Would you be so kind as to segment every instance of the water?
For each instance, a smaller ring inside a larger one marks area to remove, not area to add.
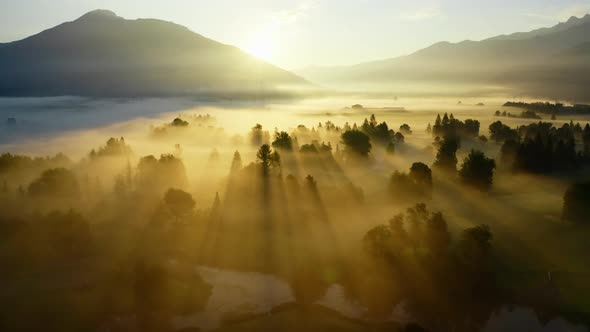
[[[272,275],[254,272],[241,272],[205,267],[195,268],[207,282],[213,286],[211,297],[203,311],[186,316],[177,316],[174,321],[175,328],[196,327],[206,330],[210,330],[220,327],[226,319],[241,317],[269,312],[273,308],[285,303],[289,303],[295,300],[292,290],[287,283]],[[560,317],[553,318],[546,323],[542,323],[533,309],[524,307],[510,308],[506,306],[491,316],[481,332],[580,332],[588,332],[588,328],[571,323]],[[335,284],[329,287],[323,297],[315,303],[331,309],[347,317],[358,319],[366,319],[367,309],[345,297],[342,286]],[[391,316],[385,320],[403,323],[411,322],[412,318],[404,309],[404,302],[392,309]]]

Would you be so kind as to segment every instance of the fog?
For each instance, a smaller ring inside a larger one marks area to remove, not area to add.
[[[335,318],[360,329],[399,329],[417,324],[431,331],[496,331],[508,306],[517,305],[534,310],[543,318],[528,325],[532,331],[543,331],[546,319],[559,319],[564,331],[587,324],[590,270],[587,261],[589,227],[562,220],[565,193],[571,183],[587,177],[585,159],[568,169],[542,173],[514,169],[504,155],[504,144],[487,129],[497,120],[514,129],[543,121],[576,134],[575,149],[582,155],[587,143],[569,122],[578,123],[582,129],[590,119],[583,115],[556,117],[539,113],[540,119],[494,115],[497,110],[518,114],[520,110],[502,106],[508,97],[407,97],[371,98],[361,94],[347,97],[329,96],[297,100],[220,101],[179,98],[158,99],[0,98],[0,180],[3,185],[0,224],[5,232],[5,253],[0,259],[10,271],[5,277],[8,288],[0,293],[4,310],[0,323],[10,329],[47,327],[57,330],[118,330],[170,331],[186,327],[238,330],[246,323],[256,328],[269,323],[278,330],[288,330],[286,321],[299,319],[316,323]],[[451,171],[444,166],[445,146],[453,137],[436,133],[436,117],[448,113],[460,141]],[[465,170],[476,149],[495,161],[489,184]],[[477,133],[462,132],[467,119],[479,120]],[[22,300],[31,290],[40,290],[35,305]],[[40,324],[23,319],[34,312],[44,319]],[[276,318],[275,326],[265,320],[267,315]]]

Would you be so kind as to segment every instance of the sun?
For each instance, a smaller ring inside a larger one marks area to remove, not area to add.
[[[278,51],[278,31],[278,27],[274,24],[268,24],[261,29],[251,34],[246,43],[244,50],[248,53],[262,60],[271,61]]]
[[[275,53],[275,46],[272,41],[259,39],[253,42],[246,47],[246,52],[260,59],[270,61]]]

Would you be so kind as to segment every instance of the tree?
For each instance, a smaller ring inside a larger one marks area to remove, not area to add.
[[[287,132],[281,131],[283,132],[277,132],[275,135],[275,139],[272,143],[272,147],[276,149],[278,149],[286,151],[292,151],[293,149],[293,141],[292,139]]]
[[[392,245],[393,237],[391,231],[389,227],[385,225],[380,225],[373,228],[367,232],[363,238],[363,246],[365,251],[372,256],[378,258],[390,258],[393,253],[392,251],[393,247]]]
[[[180,118],[175,118],[170,125],[173,127],[188,127],[189,125],[189,123],[187,121],[183,120]]]
[[[516,141],[511,139],[505,141],[501,148],[501,162],[504,164],[513,165],[517,155],[519,148],[519,143]]]
[[[190,194],[181,190],[170,188],[166,193],[164,197],[164,202],[169,210],[175,217],[177,221],[191,213],[196,203],[195,202]]]
[[[264,176],[268,176],[273,168],[280,167],[280,157],[277,152],[272,150],[268,144],[263,144],[259,149],[257,153],[257,159],[258,163],[262,166],[262,171]]]
[[[40,230],[49,240],[52,248],[58,256],[65,259],[80,258],[92,253],[93,245],[93,239],[91,231],[87,221],[80,213],[71,210],[66,213],[58,211],[53,211],[43,218],[43,222]]]
[[[169,309],[170,303],[170,276],[168,271],[162,263],[144,262],[142,261],[137,263],[134,270],[135,274],[135,278],[133,287],[137,322],[139,330],[147,332],[166,331],[170,329],[172,314]]]
[[[131,149],[126,143],[124,138],[122,137],[118,139],[112,137],[107,140],[106,144],[98,149],[98,151],[92,150],[89,154],[89,158],[94,159],[100,157],[104,157],[111,156],[109,157],[118,156],[129,156],[131,153]]]
[[[587,160],[590,159],[590,124],[586,124],[584,128],[582,133],[583,147],[583,157],[587,159]]]
[[[491,139],[497,142],[503,142],[509,140],[513,140],[517,141],[519,138],[518,132],[510,128],[509,126],[505,125],[500,121],[496,121],[489,126],[490,138]]]
[[[567,221],[578,223],[587,223],[590,219],[590,180],[585,182],[579,182],[571,184],[565,193],[564,198],[562,214],[562,218]]]
[[[396,147],[394,142],[390,141],[387,146],[386,148],[386,152],[391,155],[394,155],[396,150]]]
[[[209,155],[208,162],[208,163],[212,164],[217,163],[220,159],[220,155],[217,149],[215,148],[214,147]]]
[[[402,124],[399,129],[399,131],[405,135],[409,135],[413,133],[412,132],[411,127],[407,124]],[[430,124],[429,125],[430,127]]]
[[[268,131],[264,131],[262,125],[258,124],[257,124],[251,129],[250,136],[251,145],[258,146],[269,141],[269,135]]]
[[[127,162],[125,180],[127,185],[130,186],[132,185],[133,174],[131,164],[128,158]]]
[[[210,218],[213,219],[219,218],[219,217],[221,213],[221,202],[220,197],[218,192],[217,191],[210,211]]]
[[[410,200],[421,199],[429,197],[432,189],[432,171],[427,165],[418,162],[413,164],[408,173],[403,173],[396,171],[391,175],[389,186],[389,190],[393,197],[400,200]]]
[[[124,197],[127,194],[128,190],[128,186],[123,176],[119,175],[115,177],[114,186],[114,193],[120,198]]]
[[[306,188],[312,192],[317,192],[317,182],[312,175],[307,175],[305,179],[305,184]]]
[[[459,147],[459,143],[458,138],[454,137],[445,137],[445,139],[440,142],[440,146],[436,156],[436,159],[433,166],[442,170],[451,171],[456,171],[457,160],[456,153]]]
[[[464,160],[459,173],[463,183],[470,185],[482,190],[488,190],[491,188],[493,181],[493,175],[496,165],[494,160],[486,157],[482,151],[472,150],[468,156]]]
[[[314,144],[303,144],[300,148],[299,152],[300,151],[302,153],[317,153],[319,152],[317,148]]]
[[[318,258],[312,258],[310,259],[302,259],[293,263],[294,267],[293,271],[289,276],[289,281],[296,303],[304,307],[309,306],[318,301],[323,297],[329,285],[320,269],[316,268],[322,264]]]
[[[451,241],[451,237],[448,229],[446,221],[443,216],[441,212],[437,212],[432,214],[426,222],[426,237],[425,241],[431,253],[437,255],[443,254],[447,251]]]
[[[480,225],[475,227],[467,228],[462,232],[458,248],[459,250],[459,254],[463,262],[473,267],[481,267],[485,264],[491,253],[492,245],[491,243],[493,236],[488,225]]]
[[[56,168],[54,169],[49,169],[43,172],[40,177],[31,183],[28,188],[28,193],[32,196],[41,196],[64,197],[75,198],[80,196],[80,187],[75,175],[70,170],[63,168]]]
[[[141,158],[137,167],[137,180],[138,185],[143,187],[143,190],[164,190],[171,187],[180,188],[185,188],[188,182],[185,166],[181,159],[178,158],[171,154],[162,154],[159,159],[151,155]]]
[[[386,122],[378,123],[374,114],[372,114],[369,120],[365,119],[361,127],[362,132],[369,136],[372,141],[383,144],[387,144],[391,139],[393,135],[393,130],[390,130]]]
[[[346,152],[350,155],[355,155],[363,157],[368,157],[372,147],[371,145],[369,136],[362,132],[357,130],[349,130],[351,131],[344,132],[341,136],[342,142],[346,148]]]
[[[370,125],[373,127],[375,127],[377,124],[376,118],[374,114],[371,114],[370,121]]]
[[[400,132],[396,132],[394,136],[394,140],[398,143],[403,143],[405,142],[405,138],[403,134]]]
[[[233,174],[241,170],[242,168],[242,163],[241,156],[239,152],[240,151],[235,151],[233,157],[231,166],[230,171],[231,174]]]
[[[442,125],[442,121],[440,115],[441,114],[437,114],[437,116],[435,122],[435,127],[440,127]]]
[[[420,162],[416,162],[411,165],[409,176],[414,180],[414,182],[422,186],[432,187],[432,172],[430,168],[425,164]]]

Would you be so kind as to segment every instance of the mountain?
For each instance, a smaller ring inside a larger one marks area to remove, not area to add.
[[[218,93],[225,94],[244,94],[274,91],[284,86],[308,84],[305,80],[296,75],[255,58],[232,46],[226,45],[204,37],[182,26],[169,22],[153,19],[127,20],[110,11],[97,10],[87,13],[75,21],[65,23],[22,40],[0,45],[0,96],[53,96],[66,95],[115,97],[189,95]]]
[[[523,40],[546,35],[567,30],[573,27],[585,24],[590,22],[590,14],[586,14],[584,17],[580,18],[573,16],[569,18],[566,22],[562,22],[552,27],[546,28],[542,28],[538,29],[528,32],[519,32],[508,35],[502,35],[490,38],[487,40]]]
[[[465,41],[457,43],[440,42],[406,56],[342,67],[317,67],[300,70],[297,73],[314,82],[329,86],[346,86],[383,87],[403,85],[429,86],[458,84],[464,86],[502,86],[511,93],[545,97],[590,100],[590,62],[587,57],[590,38],[590,14],[580,18],[572,18],[551,28],[540,29],[529,32],[495,37],[480,41]]]

